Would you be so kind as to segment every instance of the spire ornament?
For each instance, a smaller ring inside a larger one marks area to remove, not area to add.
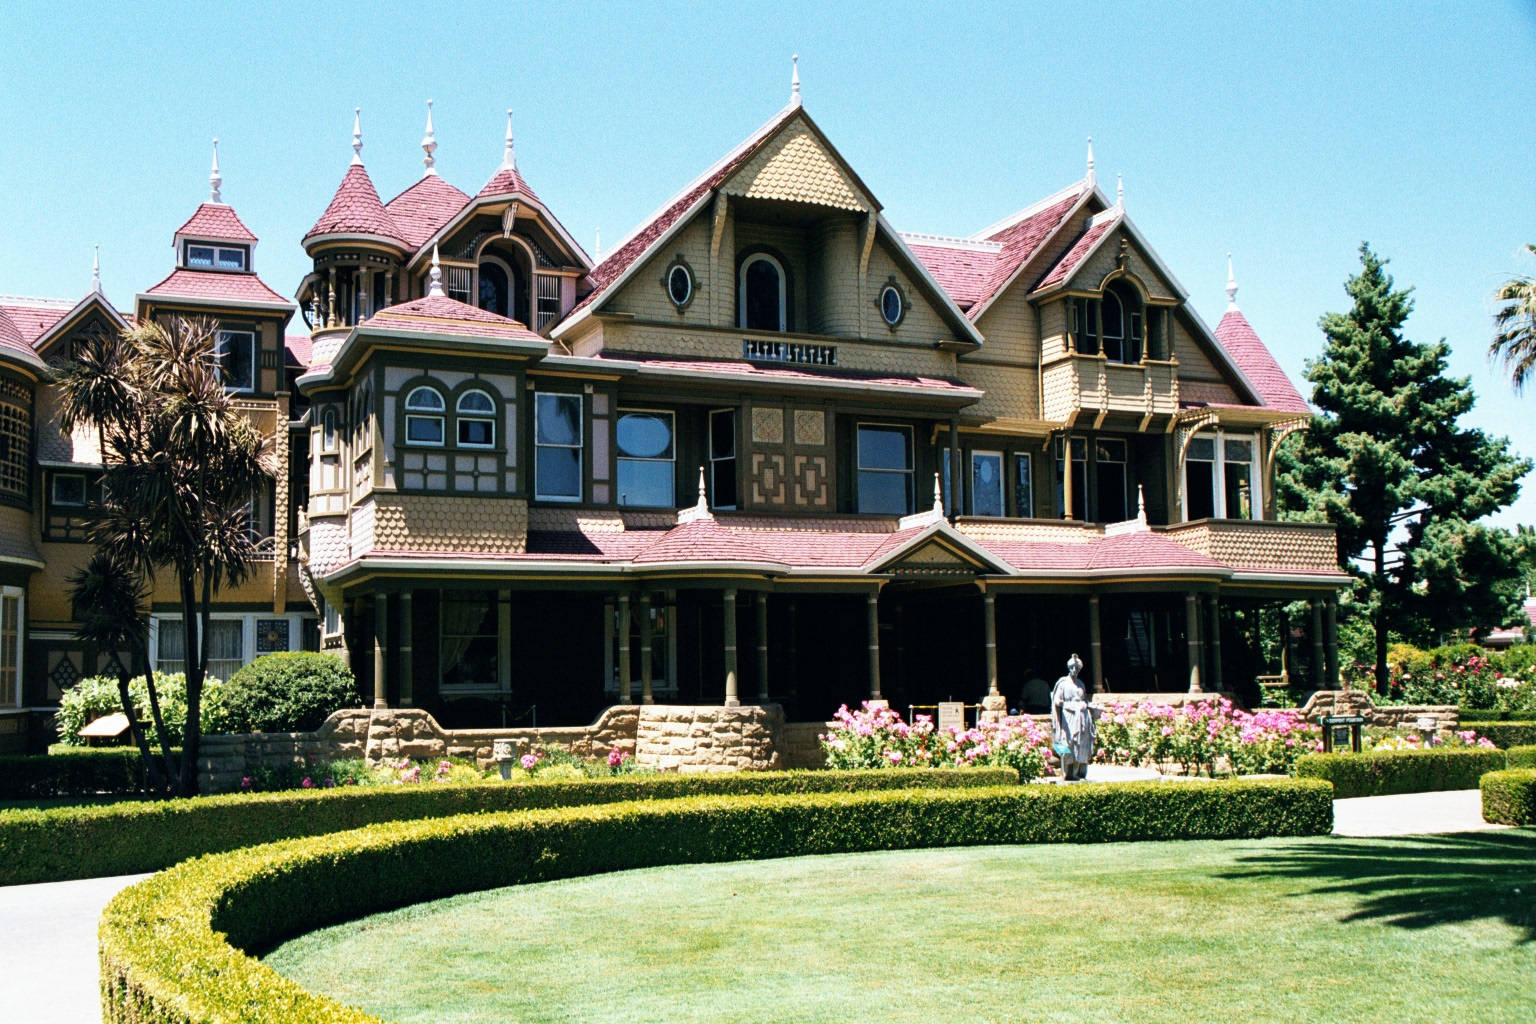
[[[361,153],[363,146],[360,123],[360,107],[356,107],[355,112],[352,147],[354,152],[351,165],[363,166]]]
[[[100,275],[99,252],[99,244],[94,246],[92,278],[92,292],[99,295],[103,292]]]
[[[213,138],[212,143],[212,160],[209,180],[210,188],[210,202],[217,204],[222,204],[221,193],[222,178],[219,165],[218,154],[218,138]]]
[[[679,509],[677,516],[677,522],[679,526],[697,522],[713,522],[714,518],[709,506],[706,485],[705,468],[701,464],[699,471],[698,495],[696,504],[690,507]]]
[[[1227,254],[1228,266],[1228,277],[1225,289],[1229,300],[1228,311],[1234,311],[1238,310],[1238,306],[1235,300],[1235,296],[1238,288],[1233,270],[1232,255],[1229,251]]]
[[[798,53],[792,56],[792,76],[790,106],[799,108],[802,104],[800,79],[798,72]]]
[[[1096,178],[1094,157],[1093,150],[1093,141],[1090,135],[1087,140],[1086,174],[1085,179],[1087,184],[1090,189],[1096,186]]]
[[[427,99],[427,114],[425,132],[421,145],[426,154],[423,161],[425,168],[422,177],[436,176],[435,163],[435,152],[438,146],[435,136],[432,111],[433,105],[433,99]]]
[[[602,256],[601,232],[600,227],[595,230],[594,253],[594,262],[600,261]]]
[[[1117,173],[1117,199],[1116,204],[1118,208],[1124,210],[1124,196],[1123,173]]]
[[[428,297],[444,297],[444,292],[442,286],[442,272],[440,267],[438,245],[434,243],[433,254],[429,279]]]
[[[507,124],[501,169],[516,170],[512,122],[513,109],[507,108]]]

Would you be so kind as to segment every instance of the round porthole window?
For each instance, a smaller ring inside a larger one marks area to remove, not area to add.
[[[693,285],[692,275],[686,264],[676,263],[670,269],[667,276],[666,285],[669,299],[680,309],[686,306],[691,301]]]
[[[893,327],[900,323],[904,315],[904,298],[900,290],[894,285],[887,285],[881,292],[879,304],[882,316],[885,322]]]

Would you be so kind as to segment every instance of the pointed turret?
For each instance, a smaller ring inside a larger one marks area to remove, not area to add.
[[[361,237],[385,242],[403,250],[410,248],[381,201],[361,159],[362,142],[360,124],[360,108],[356,108],[353,135],[353,159],[327,208],[303,239],[307,251],[313,252],[316,247],[331,241],[352,241]]]
[[[1094,155],[1093,150],[1093,141],[1091,135],[1087,139],[1087,149],[1085,182],[1090,189],[1096,185],[1096,179]]]
[[[94,246],[91,293],[100,294],[103,292],[100,273],[99,252],[99,245]]]
[[[1237,289],[1231,256],[1228,252],[1228,276],[1226,286],[1229,304],[1214,333],[1217,340],[1257,390],[1263,405],[1280,410],[1306,415],[1311,409],[1249,323],[1235,301]]]
[[[212,143],[212,160],[209,180],[210,188],[210,202],[216,204],[222,204],[221,193],[222,178],[218,158],[218,138],[213,138]]]

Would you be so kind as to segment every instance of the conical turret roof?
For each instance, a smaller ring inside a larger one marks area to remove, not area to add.
[[[372,236],[405,248],[408,244],[386,210],[362,162],[354,162],[348,169],[327,208],[304,238],[305,243],[317,236],[336,234]]]

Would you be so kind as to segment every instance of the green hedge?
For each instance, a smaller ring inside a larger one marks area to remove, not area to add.
[[[1287,779],[1224,782],[1098,784],[783,796],[713,797],[418,821],[288,842],[188,862],[119,893],[105,910],[99,930],[104,1020],[116,1024],[188,1024],[196,1022],[281,1021],[291,1024],[375,1024],[377,1018],[306,990],[241,952],[264,948],[287,936],[384,909],[495,887],[649,866],[889,849],[1008,843],[1214,838],[1326,834],[1332,828],[1331,793],[1323,784]]]
[[[1512,769],[1517,768],[1536,768],[1536,745],[1510,747],[1506,750],[1507,766]]]
[[[1504,751],[1473,748],[1442,748],[1433,750],[1319,754],[1304,755],[1297,760],[1296,777],[1322,779],[1333,783],[1335,798],[1343,798],[1447,790],[1475,789],[1483,773],[1503,769],[1507,763]]]
[[[1536,745],[1536,722],[1498,721],[1479,719],[1469,719],[1460,721],[1458,728],[1462,730],[1471,730],[1491,740],[1496,746],[1506,749],[1513,746]]]
[[[1483,816],[1486,821],[1514,825],[1536,825],[1536,769],[1524,768],[1491,772],[1483,776],[1480,784]]]
[[[21,800],[84,797],[104,795],[139,795],[147,790],[146,772],[138,751],[132,748],[75,748],[59,745],[47,755],[26,755],[0,756],[0,800]]]
[[[363,706],[363,701],[350,667],[338,657],[328,653],[295,651],[265,654],[239,669],[223,687],[222,700],[228,716],[228,731],[238,733],[261,732],[306,732],[316,730],[331,713],[343,708]]]
[[[0,885],[118,875],[158,870],[191,857],[292,838],[343,831],[370,824],[470,813],[497,812],[702,795],[775,794],[913,788],[967,788],[1019,782],[1014,769],[997,768],[956,771],[922,770],[809,771],[681,775],[636,775],[597,780],[459,785],[424,784],[386,787],[318,789],[35,810],[0,810]]]
[[[1476,709],[1463,707],[1459,709],[1461,718],[1468,721],[1491,722],[1536,722],[1536,711]]]

